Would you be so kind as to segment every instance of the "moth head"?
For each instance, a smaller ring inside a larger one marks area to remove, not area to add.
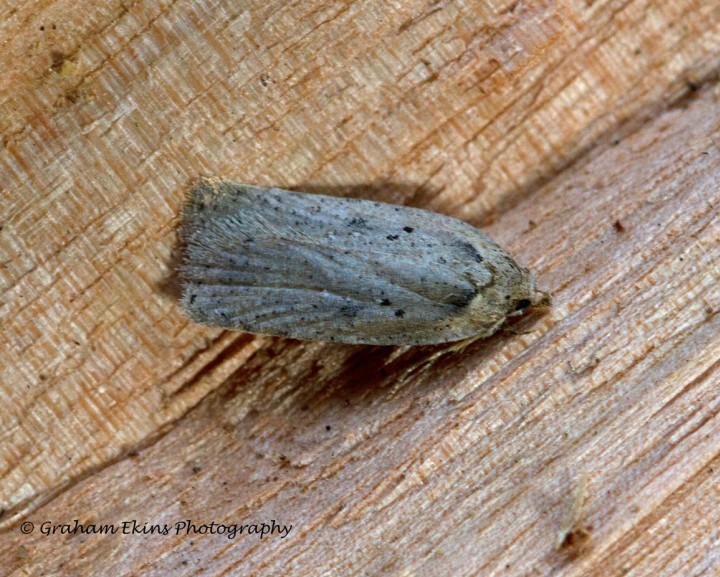
[[[507,303],[507,316],[516,316],[524,314],[529,309],[546,308],[551,306],[552,298],[549,293],[537,289],[534,275],[525,269],[521,269],[524,277],[523,282],[519,282],[514,285],[511,294],[505,296]]]

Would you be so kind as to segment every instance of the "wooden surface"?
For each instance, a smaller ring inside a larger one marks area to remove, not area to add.
[[[5,4],[0,29],[0,323],[0,455],[0,573],[18,575],[645,575],[720,575],[720,232],[718,175],[720,171],[720,4],[698,0],[485,2],[110,2],[54,1]],[[464,349],[332,346],[208,330],[184,320],[176,304],[172,266],[178,213],[189,179],[208,173],[251,183],[378,199],[438,210],[481,226],[533,270],[556,299],[552,311]],[[181,522],[293,525],[288,537],[244,535],[42,534],[43,522],[72,525],[76,519],[85,526]]]

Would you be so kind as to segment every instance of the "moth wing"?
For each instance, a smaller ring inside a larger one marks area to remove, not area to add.
[[[357,199],[346,199],[253,187],[224,181],[202,180],[193,188],[182,218],[181,236],[185,246],[182,307],[196,322],[255,333],[286,336],[301,339],[373,344],[422,344],[452,341],[494,330],[498,321],[497,316],[467,322],[466,308],[494,281],[492,268],[482,255],[495,245],[487,236],[461,221],[426,211]]]

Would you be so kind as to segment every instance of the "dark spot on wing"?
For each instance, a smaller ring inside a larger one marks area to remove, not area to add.
[[[380,302],[381,307],[382,306],[389,306],[392,304],[390,300],[386,298]]]
[[[340,312],[343,317],[350,318],[355,318],[358,314],[360,310],[359,306],[354,304],[345,305],[340,308]]]
[[[408,233],[412,233],[414,230],[414,228],[413,227],[405,226],[403,229],[404,231]]]
[[[460,241],[455,245],[459,248],[469,257],[476,262],[482,263],[484,260],[477,249],[470,243],[465,241]]]
[[[398,239],[399,237],[399,235],[387,235],[386,239],[393,241]]]
[[[395,316],[399,318],[400,318],[404,317],[405,313],[405,311],[401,309],[399,309],[395,311]]]
[[[450,295],[446,302],[458,308],[464,308],[470,305],[470,304],[477,295],[479,293],[475,287],[463,290],[460,294],[454,294]]]

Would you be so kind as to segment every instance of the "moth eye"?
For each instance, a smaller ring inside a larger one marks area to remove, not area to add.
[[[515,307],[515,311],[520,311],[527,308],[531,306],[531,301],[528,299],[521,299],[521,300],[517,302]]]

